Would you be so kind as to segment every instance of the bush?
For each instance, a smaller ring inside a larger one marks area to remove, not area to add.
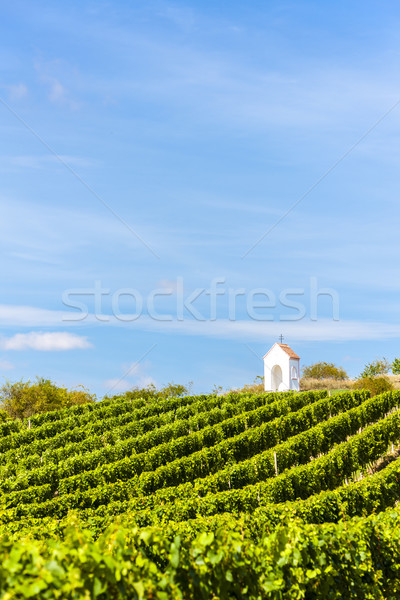
[[[0,407],[9,417],[23,419],[39,413],[63,409],[78,404],[85,404],[89,402],[94,402],[95,398],[86,389],[70,390],[58,386],[49,380],[42,378],[37,378],[35,383],[20,381],[13,383],[8,382],[0,388]]]
[[[367,363],[359,377],[362,378],[368,378],[387,374],[391,369],[391,365],[385,357],[381,359],[377,359],[371,363]]]
[[[302,377],[308,379],[324,379],[345,380],[349,378],[346,372],[342,367],[337,367],[334,363],[320,362],[312,365],[303,367],[302,372]]]
[[[377,376],[373,377],[361,377],[357,379],[354,385],[354,388],[359,389],[365,389],[370,391],[372,396],[380,394],[393,389],[393,385],[387,377],[383,376]]]

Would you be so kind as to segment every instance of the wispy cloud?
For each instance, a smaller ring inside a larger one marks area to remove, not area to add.
[[[127,365],[127,364],[122,365],[122,371],[123,375],[119,378],[111,378],[103,382],[103,385],[107,392],[116,391],[125,391],[134,387],[144,388],[150,385],[157,385],[156,382],[148,373],[151,363],[148,361],[142,362],[139,358],[139,361]],[[153,346],[144,356],[146,356],[155,347]]]
[[[73,99],[70,92],[54,73],[60,70],[62,66],[62,62],[58,60],[54,60],[47,63],[36,61],[35,68],[39,76],[40,81],[47,87],[47,97],[51,103],[66,107],[76,111],[80,107],[80,103]]]
[[[279,32],[271,19],[271,27],[248,28],[236,17],[208,18],[205,11],[164,3],[155,8],[145,7],[136,28],[126,9],[127,20],[110,21],[107,9],[100,10],[95,20],[75,19],[63,11],[62,20],[49,16],[48,26],[62,35],[73,27],[75,35],[98,48],[99,56],[107,49],[107,58],[113,57],[111,72],[106,68],[97,73],[79,73],[79,93],[84,95],[96,93],[106,97],[111,93],[118,102],[124,99],[132,101],[145,97],[157,98],[164,107],[167,103],[176,107],[182,120],[182,106],[189,106],[198,123],[214,121],[252,130],[291,128],[302,129],[308,137],[313,126],[317,135],[321,133],[321,125],[329,131],[346,130],[366,126],[365,117],[375,119],[397,99],[399,93],[396,75],[397,63],[386,56],[385,69],[375,70],[370,63],[366,69],[343,53],[334,61],[327,61],[325,55],[308,57],[300,52],[292,54],[290,61],[285,60],[293,45],[292,37]],[[69,97],[67,88],[72,87],[75,71],[65,60],[36,63],[36,68],[47,87],[50,100],[57,103],[65,102]],[[180,28],[182,32],[195,31],[194,36],[176,36],[176,27],[157,29],[157,35],[145,25],[150,21],[163,24],[167,21]],[[255,31],[262,41],[262,60],[254,60],[253,44]],[[125,77],[128,70],[136,73],[134,78]],[[121,63],[125,67],[123,71],[113,68]],[[242,44],[240,53],[236,51],[238,44]],[[206,31],[206,41],[201,38]],[[231,54],[226,48],[235,49]]]
[[[0,305],[0,326],[21,327],[21,326],[32,327],[36,327],[59,326],[62,322],[64,314],[62,311],[43,309],[37,307],[18,305]]]
[[[240,341],[267,341],[275,338],[281,333],[297,341],[358,341],[390,339],[400,338],[400,324],[394,323],[371,321],[343,320],[335,321],[321,318],[315,321],[305,318],[298,321],[260,321],[240,319],[234,320],[223,319],[199,321],[191,318],[180,320],[159,321],[146,315],[139,316],[133,314],[131,322],[128,315],[124,315],[124,320],[120,320],[112,315],[103,315],[100,322],[94,314],[89,314],[83,321],[71,320],[71,313],[25,306],[0,305],[0,326],[21,326],[32,327],[73,326],[122,327],[165,334],[177,334],[204,337],[210,336],[220,339],[234,339]],[[89,347],[86,338],[73,337],[80,340],[77,347]]]
[[[15,367],[10,361],[6,360],[0,360],[0,370],[6,371],[14,369]]]
[[[103,382],[103,386],[107,391],[118,392],[123,392],[133,388],[133,387],[144,388],[148,387],[150,385],[156,385],[155,380],[150,376],[144,375],[140,377],[135,379],[124,379],[112,378],[107,380]]]
[[[27,168],[32,169],[54,169],[55,166],[62,169],[63,167],[57,157],[49,154],[47,155],[34,154],[31,155],[0,156],[1,166],[2,171],[6,170],[25,169]],[[67,155],[59,155],[62,160],[76,167],[84,168],[99,167],[100,163],[92,159],[77,156]]]
[[[23,83],[19,83],[17,84],[13,84],[6,86],[8,91],[9,99],[9,100],[13,102],[18,101],[27,96],[28,92],[28,90],[27,86]]]
[[[108,390],[110,390],[114,392],[122,392],[126,391],[130,388],[132,388],[132,383],[126,379],[112,378],[108,379],[103,382],[103,387]]]
[[[194,336],[209,336],[221,339],[231,339],[242,341],[267,342],[272,339],[276,339],[282,333],[288,338],[298,341],[346,342],[353,341],[368,341],[400,338],[400,324],[349,320],[332,321],[325,319],[320,319],[313,321],[306,319],[299,321],[280,321],[268,322],[245,320],[239,320],[233,321],[222,319],[215,321],[197,321],[189,318],[183,321],[159,322],[143,316],[131,326],[148,331],[156,331],[160,333],[175,333]],[[118,324],[113,320],[114,325]]]
[[[157,286],[161,289],[165,291],[167,293],[171,294],[171,295],[176,293],[178,289],[178,284],[177,280],[162,279],[158,282]]]
[[[53,102],[58,102],[62,101],[65,102],[66,96],[66,91],[63,85],[56,79],[51,79],[50,84],[49,99]]]
[[[115,60],[127,60],[138,73],[134,81],[111,75],[113,94],[120,100],[154,96],[178,109],[188,105],[197,116],[197,122],[201,123],[218,121],[219,128],[224,124],[238,129],[279,131],[282,127],[320,136],[322,130],[357,131],[359,127],[365,128],[369,120],[375,120],[399,98],[399,91],[395,74],[396,66],[388,63],[384,72],[371,72],[344,61],[333,66],[322,59],[305,60],[298,56],[285,66],[273,61],[257,64],[244,54],[240,58],[215,51],[215,47],[192,44],[179,45],[174,38],[151,38],[139,31],[134,37],[122,28],[116,29],[109,28],[106,33],[108,44],[112,44]],[[99,77],[95,81],[89,78],[85,84],[87,92],[106,92],[110,87],[110,81]],[[147,68],[142,70],[137,66],[137,56],[145,56]]]
[[[45,263],[64,260],[68,261],[80,248],[99,247],[104,243],[104,239],[112,240],[116,247],[122,245],[127,250],[138,247],[139,243],[133,236],[123,230],[116,219],[109,218],[107,214],[85,208],[69,208],[57,205],[55,198],[50,210],[46,204],[37,202],[22,202],[12,196],[0,196],[0,202],[2,217],[0,221],[0,245],[2,249],[3,255],[23,257],[29,255]],[[148,223],[144,217],[140,226],[145,232],[146,239],[150,239],[156,241],[158,229],[154,224]],[[90,254],[90,257],[103,262],[102,253]],[[63,276],[61,272],[53,272],[53,278]],[[3,273],[7,265],[3,265]]]
[[[86,337],[79,336],[68,332],[31,332],[29,333],[19,333],[9,338],[4,338],[0,339],[0,347],[5,350],[14,351],[30,350],[43,351],[64,351],[80,349],[86,349],[92,347]]]

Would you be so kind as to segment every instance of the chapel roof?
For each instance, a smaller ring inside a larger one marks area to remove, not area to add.
[[[300,359],[300,357],[286,344],[278,343],[278,344],[290,357],[291,358],[296,359]]]
[[[271,352],[274,347],[279,346],[285,353],[289,355],[290,358],[300,360],[300,357],[286,344],[279,343],[275,343],[265,355],[263,358],[264,358]]]

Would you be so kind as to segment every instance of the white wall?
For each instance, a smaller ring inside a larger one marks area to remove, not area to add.
[[[299,360],[290,358],[290,356],[277,344],[275,344],[264,358],[264,385],[265,391],[275,391],[272,372],[274,366],[278,364],[282,371],[282,383],[278,391],[287,391],[292,389],[298,391],[299,389]],[[297,379],[291,379],[292,367],[295,367],[297,372]]]

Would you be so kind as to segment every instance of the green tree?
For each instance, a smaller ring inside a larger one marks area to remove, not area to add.
[[[315,379],[326,379],[326,378],[338,380],[345,380],[349,378],[345,370],[341,367],[337,367],[334,363],[323,362],[319,362],[311,365],[303,367],[302,372],[302,377],[306,379],[310,378]]]
[[[223,390],[223,386],[220,386],[214,385],[212,389],[212,394],[217,396],[221,394],[222,394]]]
[[[395,358],[392,364],[392,370],[393,374],[399,375],[400,373],[400,358]]]
[[[391,369],[392,366],[386,358],[380,358],[382,359],[377,359],[370,363],[367,363],[364,368],[359,377],[360,378],[374,377],[387,374]]]
[[[152,383],[149,384],[145,387],[141,388],[136,386],[123,394],[118,394],[111,397],[113,398],[124,397],[132,400],[141,398],[150,401],[164,398],[181,397],[189,393],[193,382],[189,382],[189,387],[171,382],[159,389]]]
[[[8,420],[10,420],[10,417],[7,412],[2,409],[0,409],[0,423],[2,423]]]
[[[165,386],[159,391],[159,395],[164,398],[180,397],[184,396],[188,394],[188,388],[181,384],[176,384],[172,382]]]
[[[7,413],[8,417],[21,419],[30,417],[38,413],[62,409],[77,404],[84,404],[95,401],[95,397],[84,388],[73,390],[58,386],[49,380],[42,378],[37,378],[36,382],[25,381],[21,380],[15,383],[7,382],[0,388],[0,408]]]
[[[228,395],[229,397],[229,393],[236,394],[234,393],[259,394],[264,392],[264,375],[257,375],[254,380],[253,384],[247,384],[240,388],[234,389],[230,389]],[[217,394],[223,391],[223,389],[220,385],[218,388],[215,385],[212,392]]]

